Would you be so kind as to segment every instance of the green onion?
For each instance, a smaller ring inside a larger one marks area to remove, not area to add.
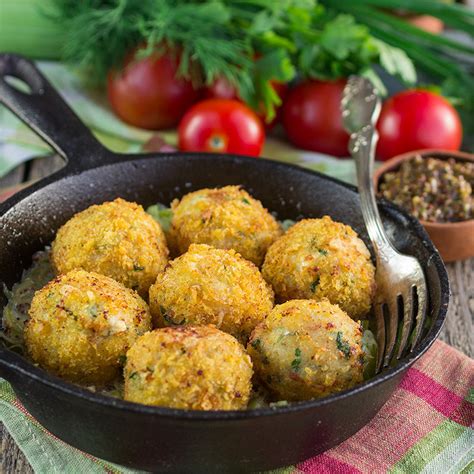
[[[359,15],[370,15],[370,20],[378,20],[385,28],[390,27],[389,30],[397,33],[414,37],[413,39],[418,40],[427,46],[433,48],[442,47],[464,52],[471,54],[474,54],[474,47],[451,39],[441,35],[433,34],[414,26],[403,20],[388,14],[372,9],[359,6],[355,8],[359,11]]]

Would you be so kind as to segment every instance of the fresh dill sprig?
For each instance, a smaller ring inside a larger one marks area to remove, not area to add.
[[[241,69],[248,69],[252,62],[251,58],[252,50],[247,37],[239,38],[230,22],[231,12],[221,1],[201,2],[162,0],[86,0],[79,2],[72,0],[56,0],[59,15],[56,19],[66,24],[67,33],[64,48],[64,57],[94,71],[98,80],[103,80],[110,69],[121,66],[125,56],[130,50],[140,45],[144,47],[140,54],[147,57],[164,44],[181,47],[182,53],[179,73],[188,78],[192,76],[192,62],[198,63],[203,70],[206,82],[211,82],[217,74],[222,74],[233,83],[239,83],[242,79]]]

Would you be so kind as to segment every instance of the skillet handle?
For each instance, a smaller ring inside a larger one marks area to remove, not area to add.
[[[0,102],[6,106],[37,134],[56,150],[67,162],[66,171],[76,172],[96,166],[104,161],[112,153],[101,145],[32,62],[21,56],[13,54],[0,54]],[[24,92],[5,79],[9,77],[18,79],[27,85],[31,92]]]

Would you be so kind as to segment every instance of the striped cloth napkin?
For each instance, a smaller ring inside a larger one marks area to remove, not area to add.
[[[291,473],[338,474],[375,473],[461,473],[465,474],[474,472],[474,361],[446,344],[438,340],[427,353],[409,370],[394,394],[371,422],[352,437],[335,448],[296,465],[276,470],[275,474]],[[87,472],[91,474],[108,472],[115,473],[129,473],[136,472],[93,457],[66,444],[45,430],[23,407],[6,381],[0,381],[0,418],[37,473]]]

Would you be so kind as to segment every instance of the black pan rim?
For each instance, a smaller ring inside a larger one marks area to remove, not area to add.
[[[241,410],[224,410],[206,411],[176,409],[143,405],[99,394],[60,379],[35,366],[25,358],[7,348],[0,350],[0,359],[6,359],[2,362],[15,372],[69,395],[83,399],[95,404],[143,415],[177,418],[184,420],[218,421],[243,420],[258,417],[277,416],[324,406],[334,401],[344,399],[378,385],[408,369],[429,349],[437,338],[445,321],[450,293],[448,276],[440,255],[429,238],[425,230],[418,220],[390,202],[383,199],[379,201],[384,211],[403,215],[430,253],[440,279],[441,291],[440,310],[423,342],[413,351],[401,359],[395,366],[352,388],[323,398],[290,403],[286,406],[270,407]],[[121,163],[145,160],[174,159],[198,159],[203,156],[208,159],[223,160],[234,163],[244,161],[261,163],[271,167],[285,167],[329,181],[357,193],[357,187],[318,172],[300,166],[264,158],[253,158],[249,156],[202,153],[122,154],[111,154],[115,158],[83,171],[70,174],[67,166],[45,179],[19,192],[0,205],[0,217],[4,215],[16,205],[39,190],[64,178],[72,177],[85,172]]]

